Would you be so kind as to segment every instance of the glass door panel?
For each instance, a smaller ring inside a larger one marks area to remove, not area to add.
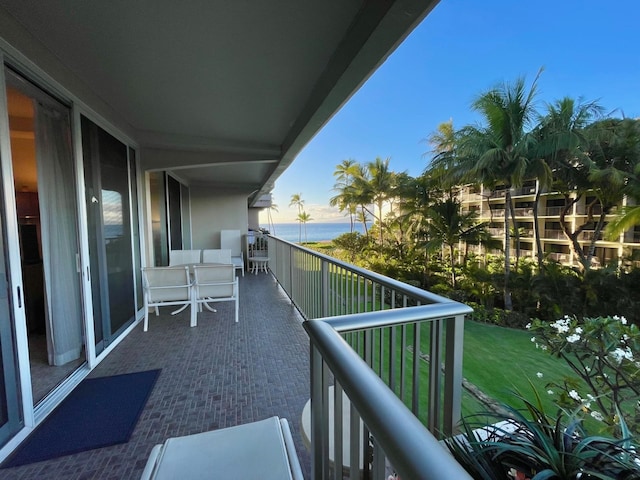
[[[0,267],[0,446],[4,445],[23,425],[19,397],[14,334],[13,323],[14,325],[13,309],[11,303],[11,285],[6,267],[7,263],[6,256],[7,252],[4,231],[4,210],[0,208]]]
[[[85,362],[81,278],[78,266],[78,214],[75,175],[76,168],[71,143],[70,110],[67,106],[16,72],[6,67],[5,71],[12,167],[16,206],[23,291],[22,295],[25,308],[33,399],[36,404]]]
[[[167,189],[169,213],[170,237],[170,250],[183,250],[183,241],[181,215],[181,184],[171,176],[167,176]]]
[[[82,116],[82,132],[83,154],[85,166],[86,199],[90,228],[94,229],[89,233],[91,258],[96,257],[91,273],[93,293],[97,352],[105,347],[125,328],[135,319],[134,269],[132,249],[132,232],[129,166],[127,146],[123,143],[86,118]]]

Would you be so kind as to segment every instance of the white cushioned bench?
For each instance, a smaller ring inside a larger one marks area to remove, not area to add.
[[[304,480],[287,420],[274,416],[261,421],[187,436],[170,438],[153,448],[141,478],[142,480],[209,479],[219,479]]]

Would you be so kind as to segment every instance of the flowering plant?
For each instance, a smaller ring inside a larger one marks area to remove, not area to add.
[[[544,410],[539,394],[534,390],[532,401],[516,393],[516,397],[524,404],[524,410],[505,405],[503,414],[487,413],[466,417],[462,424],[463,433],[445,440],[446,445],[451,453],[473,478],[487,480],[545,480],[549,479],[558,480],[640,480],[640,461],[623,420],[620,424],[623,439],[590,435],[583,429],[580,417],[561,409],[556,415],[548,415]]]
[[[576,374],[578,378],[565,378],[562,383],[551,383],[547,385],[549,394],[557,395],[558,404],[563,407],[572,409],[577,407],[595,419],[602,422],[613,432],[620,433],[620,411],[633,434],[640,433],[640,333],[637,326],[629,324],[624,317],[614,316],[578,319],[568,316],[550,323],[535,320],[526,327],[535,335],[531,339],[537,347],[563,359]]]

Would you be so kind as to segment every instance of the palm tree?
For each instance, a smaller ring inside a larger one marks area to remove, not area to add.
[[[531,124],[536,114],[534,102],[540,71],[528,90],[524,78],[519,78],[512,84],[506,83],[480,94],[472,104],[472,108],[482,115],[485,126],[467,126],[460,131],[457,143],[456,162],[468,183],[481,182],[489,186],[501,185],[505,188],[504,249],[505,256],[504,277],[504,306],[507,311],[512,309],[511,293],[509,284],[510,270],[510,217],[514,218],[514,208],[510,192],[510,188],[521,186],[526,175],[535,138],[529,134]]]
[[[278,208],[277,204],[273,203],[272,202],[267,212],[268,220],[270,231],[274,236],[276,235],[275,226],[272,216],[272,211],[278,212]]]
[[[307,238],[307,231],[306,226],[307,222],[308,222],[314,219],[312,219],[310,214],[304,211],[303,211],[298,214],[296,221],[297,220],[300,224],[301,228],[304,224],[305,243],[308,243]]]
[[[291,194],[290,204],[289,202],[289,207],[296,206],[298,211],[298,216],[303,213],[304,201],[301,193]],[[300,223],[299,228],[299,243],[301,243],[302,233],[302,223]]]
[[[350,231],[353,233],[357,206],[351,193],[352,182],[354,178],[358,173],[358,163],[353,159],[347,159],[338,164],[333,174],[336,180],[333,190],[338,192],[335,196],[331,197],[329,203],[332,206],[337,206],[341,212],[346,210],[349,216],[350,222]]]
[[[623,207],[614,220],[607,225],[605,232],[607,238],[614,240],[622,233],[626,230],[640,224],[640,121],[626,119],[621,122],[624,126],[618,129],[624,131],[621,136],[626,138],[627,151],[625,155],[632,164],[628,166],[631,170],[628,174],[624,191],[627,196],[635,201],[635,205]]]
[[[573,204],[580,197],[569,200],[570,192],[575,191],[576,187],[580,185],[589,186],[585,176],[586,170],[579,167],[583,164],[582,158],[589,142],[586,132],[586,127],[604,113],[602,107],[595,102],[585,102],[580,98],[576,100],[569,97],[565,97],[551,104],[547,104],[547,113],[540,119],[535,134],[537,138],[537,151],[529,169],[529,175],[537,177],[538,185],[533,209],[534,221],[534,231],[538,259],[539,271],[543,273],[543,255],[538,224],[538,214],[539,200],[543,190],[553,188],[565,194],[565,204],[564,215],[568,212]]]
[[[384,203],[390,198],[394,184],[394,174],[389,169],[389,158],[382,160],[379,156],[372,162],[367,163],[365,171],[365,175],[362,169],[354,179],[353,185],[355,196],[360,200],[360,204],[363,209],[369,209],[364,205],[373,204],[377,207],[378,216],[374,211],[368,211],[377,221],[379,225],[379,244],[381,248],[383,244],[383,236],[384,222],[382,212]]]
[[[590,265],[595,253],[595,244],[605,225],[605,217],[613,208],[622,203],[625,191],[632,192],[636,190],[633,179],[635,172],[639,171],[640,153],[640,121],[629,119],[605,119],[590,125],[589,130],[595,131],[590,136],[592,142],[588,152],[589,180],[592,185],[592,191],[601,207],[590,244],[582,259],[586,270]]]
[[[477,214],[473,210],[463,214],[459,200],[452,198],[448,198],[444,200],[438,201],[430,207],[428,211],[429,223],[429,240],[426,245],[428,249],[441,248],[443,245],[448,247],[451,267],[452,285],[453,289],[457,288],[456,265],[455,250],[456,246],[462,242],[473,241],[481,238],[484,230],[486,233],[486,224],[477,222]]]

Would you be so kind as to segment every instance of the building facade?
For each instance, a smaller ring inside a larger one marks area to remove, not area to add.
[[[528,180],[519,188],[512,188],[510,193],[514,207],[515,219],[510,219],[517,225],[519,237],[521,256],[535,258],[539,254],[535,239],[535,230],[539,230],[542,249],[544,257],[571,266],[577,266],[577,260],[571,252],[571,242],[563,232],[560,224],[561,212],[565,209],[566,201],[565,196],[559,192],[543,191],[540,195],[537,224],[533,211],[534,204],[539,185],[536,180]],[[498,240],[504,240],[504,222],[506,203],[505,189],[499,187],[492,189],[482,186],[468,186],[460,188],[459,197],[463,211],[473,211],[477,213],[479,221],[487,223],[489,232]],[[620,235],[614,242],[606,239],[601,231],[596,240],[592,266],[597,268],[613,263],[632,262],[636,264],[640,254],[640,225]],[[601,214],[601,207],[592,194],[583,196],[570,206],[564,217],[568,232],[574,232],[580,226],[585,226],[577,239],[584,250],[588,249],[595,234],[595,223]],[[592,208],[593,221],[587,222],[589,205],[595,202]],[[616,213],[614,209],[606,215],[605,222],[610,221]],[[512,248],[515,248],[515,239],[512,233]],[[570,197],[571,202],[577,197],[574,192]],[[626,205],[629,200],[625,198],[622,205]],[[478,246],[474,251],[479,252]]]

